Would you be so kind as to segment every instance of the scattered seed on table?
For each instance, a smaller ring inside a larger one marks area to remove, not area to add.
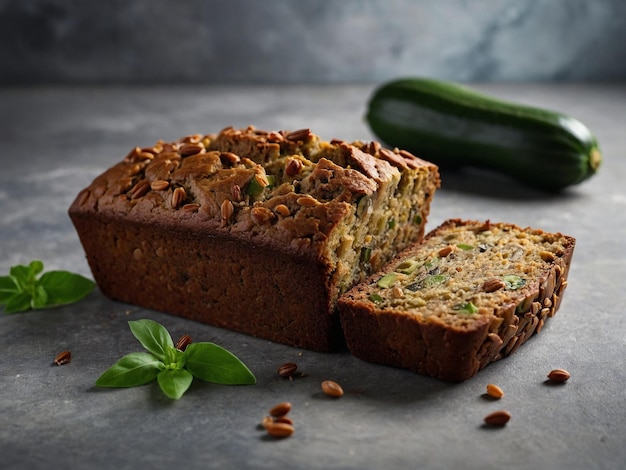
[[[273,422],[276,423],[284,423],[288,424],[293,425],[293,421],[289,418],[286,416],[281,416],[274,418]]]
[[[493,398],[498,399],[503,398],[504,394],[503,390],[498,386],[490,383],[486,387],[486,391],[489,396]]]
[[[275,438],[285,438],[291,436],[295,432],[295,428],[291,424],[280,422],[273,422],[266,427],[267,433],[271,436]]]
[[[344,392],[342,388],[339,384],[335,382],[330,380],[326,380],[321,383],[321,387],[323,392],[328,396],[336,398],[343,396]]]
[[[71,352],[69,351],[64,351],[60,353],[55,357],[54,363],[58,366],[62,365],[67,364],[71,361]]]
[[[500,427],[507,424],[511,417],[510,413],[504,410],[499,410],[487,415],[484,419],[485,424],[492,426],[496,426]]]
[[[269,414],[273,417],[280,417],[284,416],[288,414],[292,407],[291,403],[287,402],[281,402],[270,409]]]
[[[551,371],[548,375],[549,380],[554,381],[552,382],[562,383],[566,381],[570,378],[570,374],[568,371],[558,368],[560,369],[555,369]]]
[[[297,366],[294,362],[289,362],[284,364],[280,367],[279,368],[277,372],[280,376],[285,378],[289,378],[289,380],[293,380],[294,375],[297,370]]]

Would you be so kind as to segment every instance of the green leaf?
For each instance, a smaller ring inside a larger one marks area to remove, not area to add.
[[[166,350],[164,364],[169,369],[183,369],[185,361],[185,357],[183,351],[179,350],[174,347],[167,347]]]
[[[45,289],[47,296],[47,302],[40,307],[47,307],[65,304],[73,303],[83,298],[93,290],[96,284],[91,280],[80,275],[66,271],[51,271],[43,274],[40,279],[36,282],[36,286]]]
[[[25,289],[33,285],[38,274],[42,272],[44,267],[43,263],[39,260],[34,260],[28,265],[17,265],[10,268],[10,275],[14,277],[19,286],[23,289]]]
[[[33,291],[31,305],[33,309],[38,309],[42,308],[46,306],[48,301],[48,295],[45,289],[41,286],[35,286]]]
[[[34,260],[28,265],[29,273],[29,278],[30,280],[34,280],[44,269],[44,265],[42,261],[38,260]]]
[[[164,394],[168,397],[175,400],[179,399],[187,391],[193,380],[193,375],[188,371],[184,369],[167,369],[158,373],[157,378],[159,386]]]
[[[10,268],[10,275],[0,277],[0,304],[6,304],[5,312],[12,313],[34,309],[38,309],[76,302],[92,291],[95,286],[94,282],[80,275],[64,271],[51,271],[44,274],[38,279],[37,278],[44,268],[43,261],[35,260],[28,265],[17,265]]]
[[[132,387],[145,384],[155,379],[160,371],[164,368],[163,363],[152,354],[144,352],[129,353],[123,357],[101,375],[96,382],[96,386],[103,387]]]
[[[4,309],[5,313],[16,313],[26,311],[31,309],[31,304],[32,296],[27,292],[20,292],[9,298],[5,305]]]
[[[5,303],[16,294],[20,293],[20,289],[18,284],[12,276],[0,276],[0,305]]]
[[[29,284],[28,276],[29,278],[29,273],[28,266],[22,265],[18,265],[10,267],[10,277],[14,279],[20,290],[26,290]]]
[[[193,376],[206,381],[216,383],[232,385],[241,384],[252,384],[256,383],[256,378],[244,363],[231,353],[225,349],[215,344],[207,342],[191,343],[185,350],[185,366]]]
[[[170,335],[166,328],[153,320],[145,319],[134,321],[129,321],[129,326],[133,334],[146,349],[153,354],[163,362],[166,362],[168,348],[174,348],[174,344]]]

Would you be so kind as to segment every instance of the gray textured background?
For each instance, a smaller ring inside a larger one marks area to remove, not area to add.
[[[295,1],[283,0],[204,0],[116,0],[108,1],[0,0],[0,85],[52,84],[167,83],[371,83],[402,75],[426,75],[453,80],[479,82],[510,81],[626,81],[626,2],[622,0],[319,0]]]

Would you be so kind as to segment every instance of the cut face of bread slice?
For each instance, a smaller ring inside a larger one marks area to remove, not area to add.
[[[467,379],[488,364],[512,353],[532,335],[540,331],[546,320],[554,315],[560,305],[575,244],[573,237],[508,224],[473,221],[449,220],[428,234],[423,242],[411,246],[385,266],[382,271],[355,287],[339,300],[340,318],[348,346],[354,355],[368,361],[401,367],[446,380],[459,381]]]

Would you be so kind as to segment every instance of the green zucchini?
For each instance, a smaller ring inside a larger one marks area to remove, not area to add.
[[[387,82],[375,90],[368,104],[366,119],[373,133],[387,145],[407,150],[442,167],[475,167],[499,172],[527,185],[545,190],[556,191],[585,180],[597,171],[602,160],[597,140],[588,128],[578,120],[560,113],[505,101],[480,93],[459,84],[424,78],[409,78]]]

